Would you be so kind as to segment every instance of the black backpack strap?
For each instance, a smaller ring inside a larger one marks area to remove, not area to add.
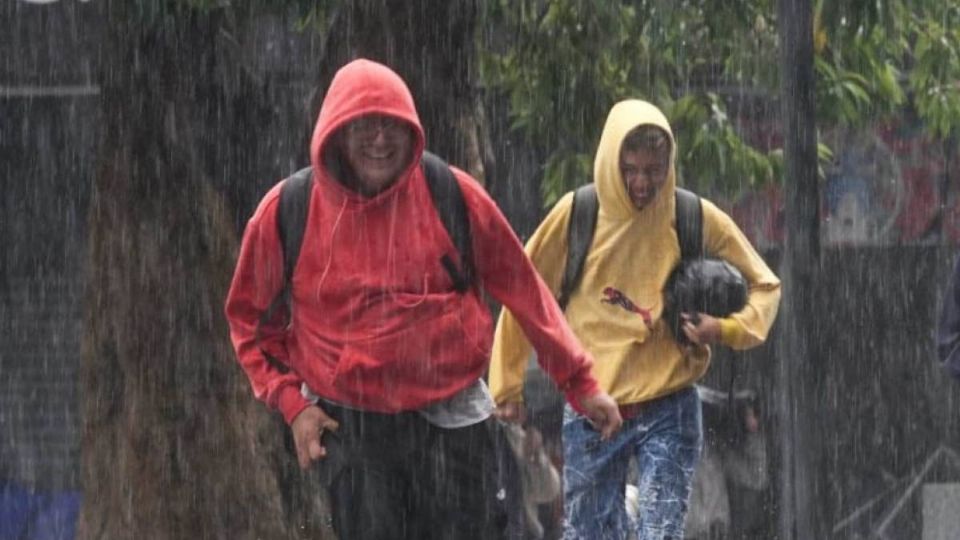
[[[565,309],[572,293],[579,284],[585,260],[592,242],[597,220],[599,205],[595,185],[591,183],[582,186],[575,191],[571,210],[571,214],[567,232],[567,257],[559,294],[557,300],[561,310]]]
[[[449,166],[444,160],[429,152],[424,152],[421,162],[429,190],[435,207],[446,230],[460,257],[461,265],[459,269],[449,255],[443,255],[441,263],[449,274],[457,291],[463,293],[467,291],[473,282],[474,271],[469,217],[461,188]]]
[[[283,362],[273,356],[260,346],[261,338],[261,327],[273,319],[279,308],[286,308],[289,321],[293,272],[299,255],[305,229],[312,184],[312,169],[307,167],[285,179],[281,188],[277,212],[277,224],[284,260],[283,287],[260,316],[255,332],[255,337],[258,347],[269,364],[283,374],[290,370]]]
[[[675,188],[676,210],[676,229],[681,252],[682,262],[703,257],[702,210],[700,198],[693,192],[680,188]]]
[[[676,229],[681,250],[682,264],[692,260],[704,257],[702,204],[699,196],[688,190],[676,187]],[[735,417],[736,413],[734,396],[735,382],[737,378],[739,363],[735,361],[730,363],[730,369],[728,381],[726,413]]]
[[[278,218],[277,223],[284,254],[284,272],[285,284],[289,286],[300,251],[306,225],[312,182],[312,168],[307,167],[289,177],[281,188],[278,210]]]

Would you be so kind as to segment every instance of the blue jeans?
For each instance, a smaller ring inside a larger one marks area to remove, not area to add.
[[[624,421],[623,428],[608,441],[602,441],[598,432],[568,405],[565,410],[562,433],[565,459],[564,468],[564,540],[622,539],[627,537],[629,527],[624,498],[629,461],[634,456],[637,462],[640,509],[635,528],[637,540],[680,540],[683,536],[683,528],[694,469],[700,455],[702,444],[701,404],[696,390],[692,387],[644,404],[635,416]]]

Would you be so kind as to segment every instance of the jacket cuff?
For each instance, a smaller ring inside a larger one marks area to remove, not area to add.
[[[567,400],[576,411],[582,414],[582,409],[579,402],[581,398],[590,397],[597,394],[601,391],[598,383],[591,373],[589,367],[585,367],[573,376],[563,385],[562,390]]]
[[[288,425],[292,424],[297,415],[310,405],[310,404],[302,395],[299,389],[293,385],[287,385],[279,390],[278,404],[277,408],[280,411]]]
[[[737,342],[741,332],[741,327],[737,321],[731,318],[721,318],[719,321],[721,334],[720,339],[722,344],[729,346],[732,344]]]

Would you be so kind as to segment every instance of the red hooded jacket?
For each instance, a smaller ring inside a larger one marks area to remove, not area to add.
[[[314,181],[302,247],[292,280],[292,318],[287,329],[279,323],[262,327],[260,345],[292,369],[283,375],[265,360],[254,337],[259,317],[283,286],[283,260],[277,225],[279,184],[267,193],[247,225],[226,306],[232,341],[257,398],[280,410],[289,424],[308,404],[299,391],[303,382],[322,397],[369,411],[390,413],[417,409],[452,396],[485,374],[493,335],[491,318],[475,287],[463,295],[455,291],[452,280],[439,261],[446,254],[459,263],[457,252],[436,212],[420,164],[425,137],[410,92],[398,75],[384,66],[364,59],[348,63],[336,75],[323,102],[310,147]],[[584,397],[600,391],[590,372],[591,360],[567,326],[551,294],[524,253],[523,248],[494,202],[470,176],[454,168],[469,213],[474,261],[479,284],[514,313],[539,353],[540,363],[571,397]],[[324,164],[328,144],[336,131],[356,117],[373,113],[392,116],[410,123],[415,134],[414,158],[395,183],[374,197],[365,197],[344,187]]]

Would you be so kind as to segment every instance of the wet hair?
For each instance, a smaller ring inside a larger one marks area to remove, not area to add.
[[[671,142],[667,133],[662,129],[653,125],[641,125],[629,132],[623,141],[621,151],[627,151],[634,152],[642,150],[656,153],[662,156],[664,160],[668,160],[671,147]]]

